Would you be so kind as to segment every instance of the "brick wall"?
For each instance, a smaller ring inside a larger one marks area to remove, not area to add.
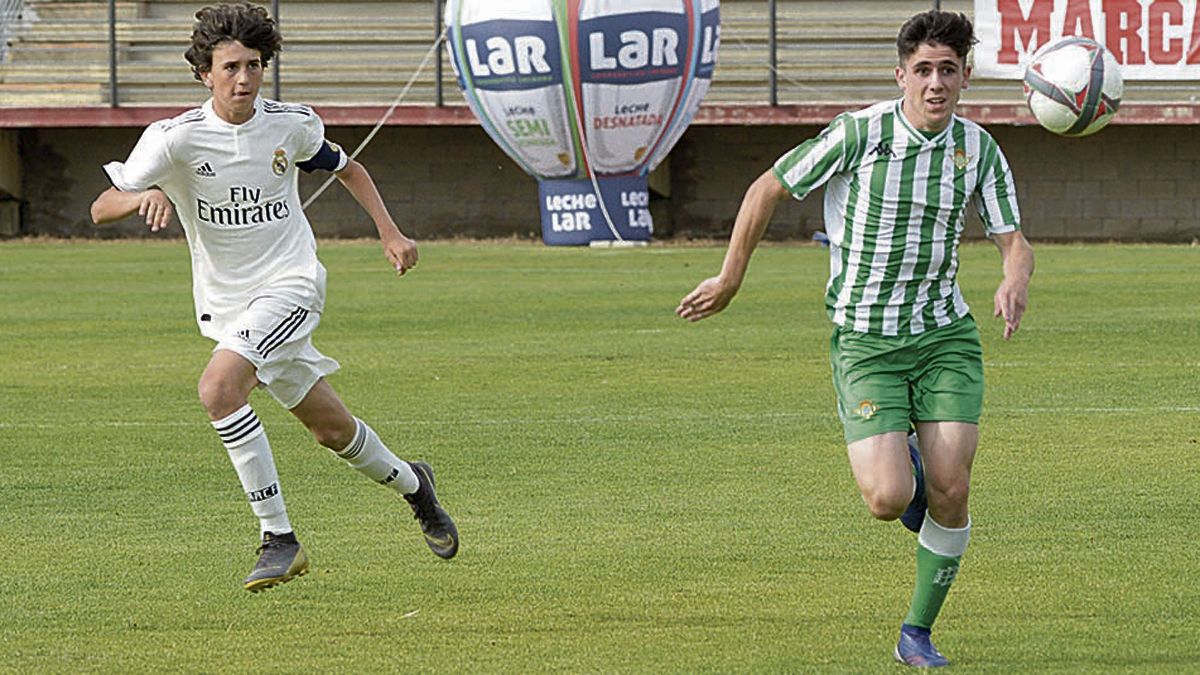
[[[1200,237],[1200,133],[1191,126],[1115,126],[1086,139],[1068,139],[1055,136],[1035,127],[994,126],[989,129],[1004,150],[1016,178],[1024,229],[1031,240],[1070,240],[1191,241]],[[711,126],[690,128],[672,155],[674,224],[676,234],[716,235],[728,231],[744,189],[779,156],[791,147],[818,132],[818,127],[775,127],[737,128]],[[778,239],[808,237],[822,225],[822,195],[814,194],[804,201],[781,204],[766,235]],[[967,236],[983,236],[977,217],[967,225]]]
[[[383,129],[358,158],[372,174],[400,229],[418,238],[523,236],[529,238],[540,235],[536,183],[507,158],[479,127],[391,127]],[[90,202],[110,185],[100,167],[107,161],[125,158],[140,136],[141,130],[118,128],[86,129],[80,128],[21,130],[21,148],[26,168],[23,234],[107,238],[150,235],[135,218],[99,227],[92,225],[89,215]],[[318,236],[337,237],[374,236],[374,226],[345,189],[335,182],[306,212]],[[352,152],[370,130],[363,128],[329,128],[326,136]],[[305,198],[316,190],[329,174],[301,175],[300,189]]]
[[[1034,240],[1191,241],[1200,237],[1200,134],[1191,126],[1117,126],[1085,139],[1061,139],[1036,128],[1003,126],[990,128],[1007,154],[1017,179],[1026,232]],[[539,236],[539,219],[536,182],[513,164],[478,127],[387,127],[359,157],[373,175],[401,229],[418,238]],[[654,203],[659,236],[726,237],[744,189],[783,152],[819,131],[817,127],[753,126],[694,126],[685,134],[670,158],[671,197]],[[88,205],[108,185],[99,167],[105,160],[125,158],[141,130],[109,128],[101,129],[22,129],[19,142],[25,166],[23,234],[88,237],[148,236],[135,220],[98,229],[89,222]],[[334,185],[308,211],[318,235],[333,237],[373,236],[372,224],[340,185]],[[772,239],[807,238],[822,225],[821,197],[817,193],[805,201],[780,204],[767,235]],[[368,132],[366,128],[329,128],[329,138],[352,150]],[[302,194],[309,195],[324,178],[307,176],[301,179]],[[970,237],[982,234],[977,222],[967,227]]]

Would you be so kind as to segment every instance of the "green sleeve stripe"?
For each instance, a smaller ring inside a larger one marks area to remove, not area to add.
[[[777,161],[774,167],[775,174],[786,188],[798,199],[802,199],[813,190],[826,182],[838,171],[842,168],[844,155],[845,127],[836,120],[816,137],[804,142],[786,154]]]
[[[862,161],[867,149],[867,140],[869,136],[870,117],[864,117],[858,118],[848,117],[846,124],[854,129],[854,137],[855,141],[854,145],[849,147],[853,152],[849,159],[847,166],[858,166]]]
[[[1011,231],[1013,227],[1019,229],[1019,213],[1012,174],[1003,155],[994,139],[986,134],[982,134],[982,143],[986,145],[987,151],[980,163],[980,182],[977,190],[979,199],[978,210],[985,227],[988,233]]]
[[[1002,153],[997,151],[996,171],[997,187],[997,199],[1000,207],[1002,220],[998,225],[1003,226],[1015,226],[1018,230],[1020,226],[1019,210],[1016,200],[1016,192],[1012,174]]]

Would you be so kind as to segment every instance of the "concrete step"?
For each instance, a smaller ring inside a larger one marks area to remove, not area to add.
[[[71,106],[102,103],[107,94],[107,87],[92,83],[42,83],[3,84],[3,106],[14,107]]]
[[[417,63],[398,62],[365,68],[360,64],[340,64],[283,62],[283,78],[311,78],[318,81],[380,82],[405,81],[417,70]],[[110,71],[107,62],[72,64],[35,62],[10,65],[0,71],[0,82],[43,82],[92,81],[100,77],[106,82]],[[189,85],[196,85],[187,66],[180,57],[179,63],[133,62],[120,63],[117,68],[119,81],[139,81],[154,82],[167,86],[179,81]],[[423,72],[422,79],[433,81],[435,70],[428,66]],[[265,82],[271,83],[274,72],[268,69]],[[444,78],[448,83],[453,79],[447,70]]]
[[[333,2],[318,0],[290,0],[281,3],[279,17],[286,39],[292,22],[299,19],[324,20],[336,21],[344,18],[373,20],[388,20],[400,17],[415,17],[427,21],[431,27],[434,19],[434,3],[429,0],[356,0]],[[206,3],[189,0],[154,0],[147,3],[146,15],[155,18],[166,18],[184,21],[190,26],[198,9]],[[261,4],[270,10],[270,3],[265,0]]]
[[[100,2],[44,0],[26,0],[24,13],[26,18],[43,22],[108,19],[108,4],[105,0]],[[115,5],[115,12],[118,20],[132,20],[141,16],[141,9],[145,3],[126,0],[119,0]]]
[[[367,23],[357,22],[295,24],[285,34],[284,46],[308,43],[336,43],[344,46],[385,42],[432,42],[434,35],[431,24],[396,22]],[[27,29],[14,34],[10,40],[16,48],[24,44],[97,41],[107,43],[109,30],[107,22],[84,21],[80,22],[34,23]],[[115,25],[117,42],[128,43],[145,42],[171,44],[186,48],[191,30],[190,25],[146,19],[135,21],[120,21]]]

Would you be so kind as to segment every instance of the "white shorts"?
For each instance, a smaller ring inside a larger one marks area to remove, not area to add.
[[[259,382],[280,404],[289,410],[299,405],[318,380],[337,371],[340,367],[336,361],[323,355],[312,345],[311,337],[320,321],[320,314],[274,297],[261,297],[252,301],[248,308],[223,330],[214,351],[229,350],[241,355],[254,365]]]

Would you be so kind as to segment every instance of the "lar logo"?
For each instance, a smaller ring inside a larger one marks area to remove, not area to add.
[[[957,170],[962,171],[966,168],[971,158],[962,148],[956,148],[954,152],[953,161]]]
[[[288,161],[286,153],[284,149],[280,148],[275,150],[271,166],[274,173],[278,176],[282,176],[286,173],[288,166]]]
[[[878,406],[869,400],[864,400],[858,404],[854,411],[858,415],[867,421],[872,418],[878,410]]]

